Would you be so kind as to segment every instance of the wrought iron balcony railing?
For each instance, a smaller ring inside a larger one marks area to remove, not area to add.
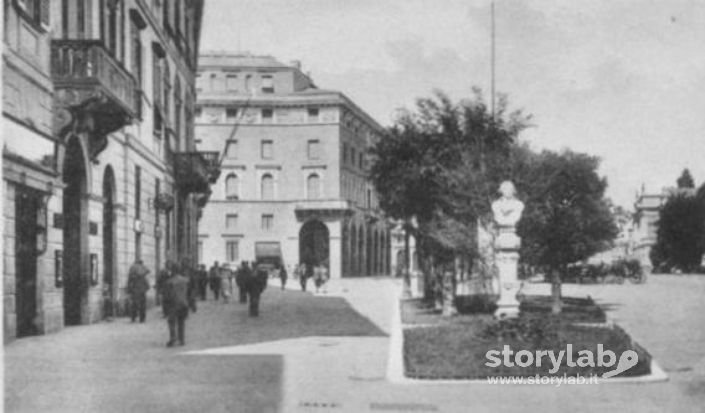
[[[213,178],[214,174],[219,174],[218,156],[218,152],[194,152],[184,152],[174,153],[174,171],[177,184],[181,189],[188,193],[206,193],[210,191],[210,184],[216,181]]]
[[[80,104],[83,100],[104,95],[114,104],[131,117],[136,116],[137,88],[136,81],[108,51],[100,40],[80,40],[61,39],[52,41],[51,54],[52,75],[56,90],[73,89],[73,99],[78,100],[75,104]]]

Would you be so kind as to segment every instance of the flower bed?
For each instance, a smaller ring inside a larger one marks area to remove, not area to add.
[[[631,339],[620,327],[604,323],[604,313],[589,300],[566,300],[572,310],[560,316],[553,316],[545,310],[546,302],[538,296],[524,301],[525,311],[516,319],[498,321],[488,312],[465,313],[455,317],[442,318],[423,306],[421,301],[408,300],[402,304],[403,321],[412,327],[404,328],[404,362],[406,376],[411,378],[434,379],[483,379],[489,376],[497,377],[563,376],[579,376],[601,375],[616,368],[616,364],[612,366],[600,366],[596,359],[598,354],[598,344],[605,351],[612,351],[618,360],[623,351],[632,350],[638,354],[638,363],[618,376],[637,376],[650,374],[651,356]],[[495,350],[501,359],[506,345],[515,353],[523,349],[535,355],[539,351],[552,351],[556,356],[563,350],[565,355],[560,363],[553,364],[547,356],[540,366],[535,363],[525,367],[500,365],[488,366],[487,352]],[[584,350],[590,351],[594,358],[592,367],[583,359],[582,367],[576,363]],[[570,350],[571,356],[570,363],[567,354]]]

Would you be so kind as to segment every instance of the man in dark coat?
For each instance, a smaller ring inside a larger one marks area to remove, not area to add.
[[[138,316],[141,323],[145,323],[146,313],[146,293],[150,287],[147,278],[146,278],[149,271],[144,265],[142,260],[138,259],[129,269],[128,278],[127,291],[131,300],[131,321],[135,322]]]
[[[242,265],[240,267],[237,271],[236,278],[236,284],[238,288],[239,296],[239,303],[247,303],[247,281],[252,275],[252,270],[249,266],[249,263],[246,261],[242,261]]]
[[[171,277],[165,282],[164,289],[164,307],[168,323],[170,338],[166,345],[171,347],[177,344],[183,346],[185,343],[185,321],[190,310],[196,312],[196,286],[193,278],[190,279],[184,275],[182,269],[172,262],[166,264],[171,267],[170,270]]]
[[[249,298],[249,315],[252,317],[259,317],[259,308],[260,296],[267,286],[268,272],[266,267],[260,264],[255,267],[254,273],[247,280],[246,287]]]
[[[200,264],[196,274],[197,281],[198,287],[198,293],[201,300],[206,300],[206,296],[208,281],[208,272],[204,264]]]
[[[215,261],[213,266],[209,269],[209,281],[211,289],[213,292],[216,301],[218,301],[220,297],[221,283],[220,267],[218,261]]]

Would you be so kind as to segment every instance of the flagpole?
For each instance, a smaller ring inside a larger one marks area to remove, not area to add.
[[[493,0],[491,4],[491,111],[493,123],[495,120],[495,4],[494,0]]]

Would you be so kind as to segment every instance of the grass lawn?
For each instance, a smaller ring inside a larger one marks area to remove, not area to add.
[[[597,366],[598,344],[602,344],[604,349],[613,351],[618,359],[622,351],[635,350],[639,358],[638,364],[619,376],[636,376],[650,373],[650,355],[640,347],[618,326],[600,325],[585,325],[579,323],[599,323],[605,320],[604,312],[589,299],[565,299],[564,314],[558,317],[550,315],[550,297],[529,296],[522,304],[522,314],[518,319],[498,321],[492,316],[493,307],[482,305],[483,300],[470,297],[460,298],[458,307],[460,315],[452,317],[441,317],[440,313],[419,300],[407,300],[402,303],[402,322],[408,326],[404,330],[404,363],[407,377],[430,379],[479,379],[491,376],[557,376],[600,375],[617,367]],[[553,351],[557,356],[561,350],[566,351],[568,344],[572,344],[572,361],[578,361],[580,350],[590,350],[595,358],[595,366],[569,366],[565,355],[557,371],[551,372],[553,364],[547,355],[540,367],[533,363],[526,367],[487,366],[487,352],[491,350],[503,351],[506,345],[515,352],[526,350],[535,355],[538,350]]]

